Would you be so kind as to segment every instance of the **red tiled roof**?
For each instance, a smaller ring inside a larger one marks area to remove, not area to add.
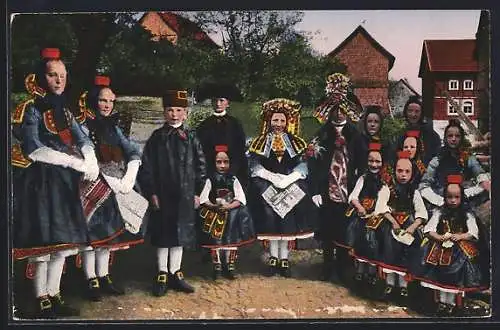
[[[379,43],[360,25],[346,38],[346,39],[327,55],[332,57],[336,55],[339,51],[343,49],[346,44],[348,43],[359,33],[363,34],[368,41],[381,53],[389,60],[389,65],[388,70],[391,70],[395,61],[395,57],[389,52]]]
[[[475,72],[479,71],[478,63],[474,55],[477,40],[471,39],[469,40],[424,40],[423,45],[421,61],[419,72],[419,77],[421,76],[426,64],[430,72]]]
[[[167,25],[175,31],[177,35],[182,36],[189,36],[197,40],[201,41],[205,41],[218,47],[218,45],[195,23],[186,18],[183,17],[172,12],[156,12],[162,19]],[[143,17],[147,14],[146,12]]]

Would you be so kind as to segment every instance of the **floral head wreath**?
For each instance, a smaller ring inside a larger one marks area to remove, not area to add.
[[[300,103],[296,101],[283,98],[276,98],[266,102],[262,105],[262,109],[261,116],[262,122],[261,135],[265,134],[271,129],[270,124],[270,119],[274,113],[284,113],[287,119],[287,124],[286,131],[294,135],[299,135],[300,125],[300,111],[301,107]]]
[[[360,115],[358,105],[349,99],[348,95],[352,92],[352,84],[349,77],[341,73],[333,73],[327,77],[326,81],[327,85],[325,89],[326,95],[326,100],[317,107],[312,115],[321,123],[326,122],[331,111],[332,110],[337,107],[354,122],[360,121]]]

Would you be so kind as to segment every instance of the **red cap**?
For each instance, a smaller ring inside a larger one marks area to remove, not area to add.
[[[46,48],[41,51],[41,57],[44,59],[59,59],[60,57],[60,50],[57,48]]]
[[[413,137],[418,138],[420,134],[420,131],[416,130],[409,130],[411,131],[407,131],[406,134],[407,137]]]
[[[450,184],[458,184],[460,185],[463,181],[462,175],[458,174],[454,175],[448,175],[447,178],[447,183]]]
[[[108,87],[110,84],[110,78],[106,76],[96,76],[94,80],[94,84],[97,86],[104,86]]]
[[[400,151],[397,153],[398,159],[410,159],[410,152],[408,151]]]
[[[226,145],[215,145],[215,151],[218,152],[227,152],[228,150],[228,146]]]
[[[369,151],[380,151],[382,147],[382,144],[373,142],[371,142],[368,147]]]

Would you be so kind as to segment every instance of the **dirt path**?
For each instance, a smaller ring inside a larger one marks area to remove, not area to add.
[[[151,286],[155,273],[155,250],[147,243],[129,250],[116,252],[111,270],[116,282],[126,287],[127,294],[119,297],[106,297],[100,302],[89,302],[83,298],[85,282],[82,270],[75,267],[73,258],[68,258],[66,272],[63,277],[62,290],[68,303],[80,308],[81,316],[71,319],[102,320],[175,319],[291,319],[314,318],[364,318],[379,317],[400,318],[417,317],[415,313],[403,307],[380,302],[375,302],[357,297],[344,287],[319,280],[321,257],[315,250],[292,251],[291,261],[294,278],[270,277],[262,276],[265,266],[262,260],[262,247],[257,243],[241,249],[238,261],[239,279],[232,281],[225,279],[211,280],[211,263],[202,262],[202,253],[193,251],[185,251],[183,259],[183,269],[186,278],[197,290],[191,295],[169,290],[165,297],[154,297],[151,293]],[[17,300],[24,302],[30,301],[31,281],[23,280],[17,286]],[[26,304],[20,307],[27,318],[33,311],[33,306]],[[19,263],[17,272],[22,272],[23,268]]]

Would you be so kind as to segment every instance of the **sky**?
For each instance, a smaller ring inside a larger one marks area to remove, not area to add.
[[[351,10],[347,11],[335,10],[324,10],[312,11],[304,11],[303,20],[296,26],[297,30],[306,32],[312,37],[311,44],[320,54],[325,55],[334,49],[354,31],[358,25],[362,25],[374,39],[378,41],[381,45],[395,57],[394,67],[389,71],[389,78],[396,80],[407,78],[410,84],[417,92],[421,93],[421,80],[418,76],[423,41],[427,39],[475,39],[481,10]],[[220,35],[211,35],[215,42],[221,44]]]
[[[364,27],[372,37],[396,58],[393,67],[389,72],[389,78],[397,80],[407,78],[412,87],[417,91],[421,93],[421,79],[417,77],[419,67],[423,41],[429,39],[475,39],[480,16],[480,10],[358,10],[349,11],[304,11],[305,15],[301,23],[296,27],[300,30],[312,33],[313,38],[311,42],[314,49],[325,55],[334,49],[360,25]]]

